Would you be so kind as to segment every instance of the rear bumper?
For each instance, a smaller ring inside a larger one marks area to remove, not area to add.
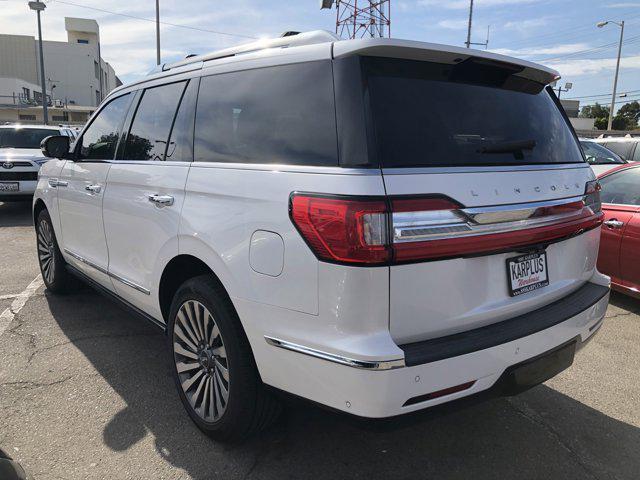
[[[272,368],[261,370],[265,382],[275,387],[339,410],[358,416],[370,418],[385,418],[412,412],[483,392],[503,384],[511,384],[508,394],[531,386],[549,378],[568,366],[566,352],[561,356],[554,354],[563,346],[570,345],[572,362],[573,351],[589,341],[602,324],[609,298],[609,288],[589,283],[576,292],[560,301],[526,315],[500,323],[500,329],[466,332],[466,338],[451,336],[401,347],[405,354],[404,367],[395,360],[376,366],[374,361],[351,365],[352,357],[325,358],[308,351],[303,351],[268,340],[263,344],[269,349],[268,356]],[[538,363],[527,372],[527,367],[518,370],[521,380],[509,380],[517,366],[527,366],[533,359],[544,357],[542,372]],[[271,375],[268,371],[276,371],[278,375]],[[493,344],[486,343],[493,337]]]

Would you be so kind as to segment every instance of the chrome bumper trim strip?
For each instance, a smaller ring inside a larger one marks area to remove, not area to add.
[[[355,368],[370,370],[388,370],[401,368],[405,367],[405,362],[403,358],[387,360],[377,361],[359,360],[318,350],[272,337],[268,336],[264,336],[266,342],[270,345],[321,359]]]

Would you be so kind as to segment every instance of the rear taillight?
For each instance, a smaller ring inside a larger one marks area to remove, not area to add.
[[[290,214],[294,223],[310,247],[321,260],[344,263],[363,264],[382,264],[390,261],[390,249],[388,245],[387,208],[385,200],[373,200],[293,194],[291,198]]]
[[[290,196],[290,218],[318,259],[336,263],[360,265],[381,265],[485,254],[558,241],[598,226],[602,221],[599,196],[599,183],[589,182],[583,197],[543,202],[481,208],[466,208],[446,196],[392,197],[353,197],[295,193]]]

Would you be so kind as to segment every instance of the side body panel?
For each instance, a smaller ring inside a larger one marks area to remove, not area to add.
[[[109,172],[107,188],[105,194],[103,210],[104,223],[109,254],[109,271],[116,293],[125,300],[159,320],[163,317],[159,311],[158,287],[163,267],[178,254],[178,230],[182,205],[184,200],[184,188],[189,168],[189,163],[147,161],[133,162],[113,162]],[[150,195],[161,195],[173,197],[172,205],[161,206],[149,200]]]
[[[104,287],[113,290],[113,285],[107,273],[109,259],[102,216],[102,207],[107,177],[111,164],[107,162],[79,162],[67,161],[59,176],[58,197],[58,203],[60,211],[61,234],[58,239],[62,251],[66,261],[77,268]]]
[[[621,273],[621,252],[622,240],[630,221],[639,208],[635,206],[620,205],[614,204],[603,204],[603,211],[605,214],[605,222],[602,229],[597,266],[600,271],[611,277],[613,283],[620,285],[623,284]],[[610,222],[622,222],[622,226],[611,226]]]
[[[623,286],[631,290],[636,293],[640,293],[640,207],[630,219],[625,228],[622,238],[620,253],[620,270]]]

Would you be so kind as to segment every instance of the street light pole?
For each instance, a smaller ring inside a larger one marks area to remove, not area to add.
[[[159,4],[159,0],[156,0],[156,38],[157,60],[157,65],[160,65],[161,61],[160,48],[160,27]]]
[[[613,21],[604,21],[598,23],[596,27],[601,28],[605,26],[609,23],[613,23],[621,28],[618,49],[616,67],[613,86],[609,116],[607,129],[612,131],[612,125],[614,113],[615,102],[619,72],[619,68],[621,56],[621,52],[623,41],[624,30],[624,26],[625,22],[621,21],[620,23]]]
[[[48,111],[46,89],[43,49],[41,27],[41,20],[40,13],[46,8],[45,4],[38,0],[36,1],[30,1],[28,4],[30,9],[36,11],[37,15],[38,34],[39,50],[40,71],[40,75],[42,94],[43,116],[44,125],[48,125]]]
[[[466,44],[466,48],[470,48],[471,42],[472,19],[473,9],[473,0],[470,0],[469,17],[468,22],[468,26],[467,39],[465,43]]]

